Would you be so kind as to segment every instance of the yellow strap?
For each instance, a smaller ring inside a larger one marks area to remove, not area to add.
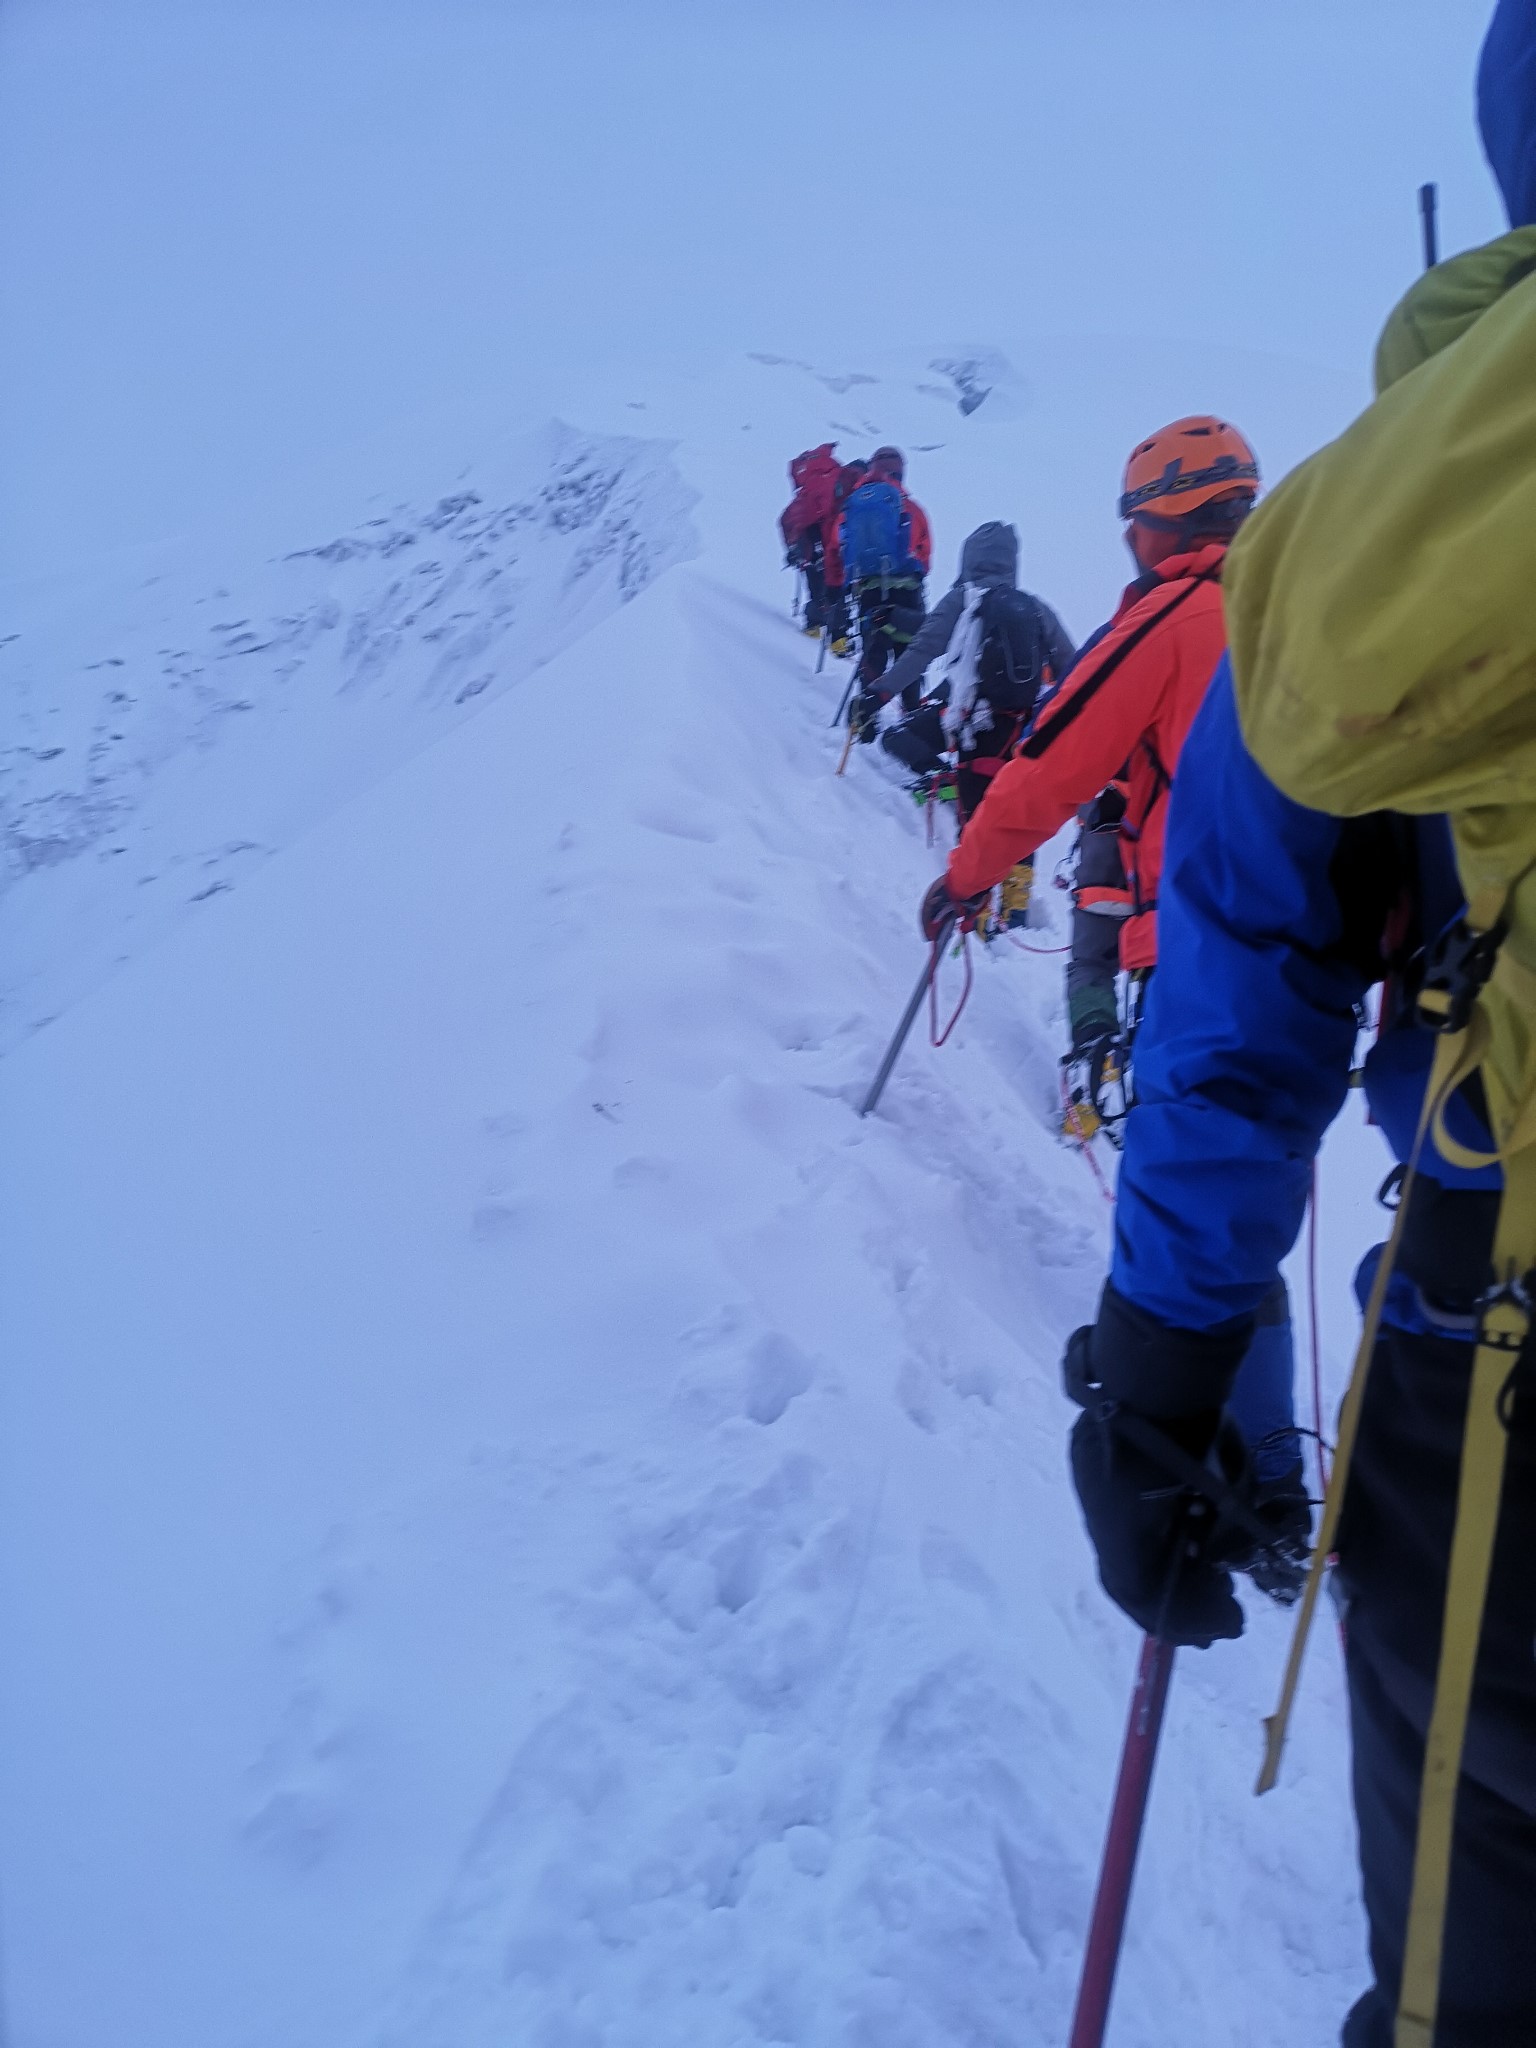
[[[1338,1438],[1324,1507],[1275,1713],[1265,1719],[1265,1752],[1255,1790],[1261,1796],[1276,1784],[1305,1654],[1328,1561],[1335,1544],[1370,1366],[1389,1280],[1394,1267],[1424,1140],[1441,1105],[1463,1076],[1462,1065],[1468,1034],[1464,1032],[1439,1037],[1391,1234],[1378,1264],[1340,1417]]]
[[[1451,1165],[1470,1171],[1498,1164],[1501,1154],[1497,1149],[1485,1152],[1461,1145],[1448,1131],[1446,1120],[1450,1099],[1460,1085],[1479,1065],[1487,1048],[1490,1033],[1486,1013],[1480,1005],[1472,1011],[1468,1027],[1454,1039],[1457,1051],[1451,1070],[1443,1082],[1434,1105],[1431,1122],[1435,1147]]]
[[[1499,1412],[1500,1396],[1531,1326],[1523,1301],[1505,1294],[1485,1309],[1472,1371],[1434,1701],[1426,1745],[1404,1966],[1395,2031],[1395,2048],[1433,2048],[1460,1771],[1498,1521],[1509,1438]],[[1499,1282],[1520,1281],[1536,1262],[1536,1155],[1525,1149],[1508,1160],[1492,1263]]]

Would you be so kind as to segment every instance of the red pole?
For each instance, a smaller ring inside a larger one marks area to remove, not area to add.
[[[1102,2048],[1133,1878],[1175,1654],[1174,1646],[1149,1635],[1144,1639],[1086,1949],[1069,2048]]]

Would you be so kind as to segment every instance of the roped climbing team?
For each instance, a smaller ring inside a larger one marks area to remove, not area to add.
[[[1536,794],[1511,769],[1536,711],[1536,0],[1498,0],[1478,67],[1478,122],[1512,230],[1427,272],[1390,319],[1377,356],[1378,398],[1353,429],[1258,506],[1257,458],[1236,428],[1212,416],[1177,420],[1132,451],[1118,505],[1138,572],[1109,623],[1074,657],[1051,613],[1034,599],[1036,635],[1005,637],[985,609],[1016,582],[1017,542],[995,523],[967,540],[956,590],[922,623],[928,528],[910,498],[863,512],[858,483],[819,523],[829,630],[861,632],[857,734],[868,739],[899,695],[883,746],[925,782],[972,764],[981,703],[989,756],[961,802],[963,833],[920,910],[924,933],[997,919],[995,896],[1075,812],[1083,824],[1069,1006],[1084,1103],[1093,1108],[1127,1037],[1106,978],[1105,926],[1115,929],[1138,1023],[1111,1266],[1096,1318],[1068,1344],[1072,1475],[1105,1590],[1149,1634],[1200,1648],[1243,1630],[1232,1571],[1293,1600],[1313,1534],[1294,1425],[1289,1321],[1279,1269],[1299,1233],[1320,1140],[1345,1098],[1367,995],[1382,992],[1364,1088],[1409,1192],[1390,1245],[1369,1256],[1357,1282],[1369,1339],[1346,1484],[1326,1531],[1344,1601],[1356,1808],[1372,1982],[1343,2022],[1344,2048],[1536,2048],[1536,1199],[1518,1153],[1536,1110],[1536,919],[1519,892],[1536,870]],[[1489,974],[1498,1001],[1460,1065],[1436,1063],[1437,1032],[1465,1026]],[[1356,673],[1403,708],[1391,718],[1363,716],[1331,669],[1347,635]],[[1488,896],[1494,825],[1514,816],[1529,842]],[[869,474],[901,483],[884,449]]]

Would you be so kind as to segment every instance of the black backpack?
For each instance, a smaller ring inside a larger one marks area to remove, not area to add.
[[[1029,721],[1043,680],[1045,655],[1044,636],[1038,605],[1028,593],[1007,586],[986,592],[980,608],[984,636],[976,663],[980,692],[997,711]]]

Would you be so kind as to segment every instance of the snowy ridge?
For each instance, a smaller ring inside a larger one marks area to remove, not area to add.
[[[653,570],[691,545],[691,485],[701,485],[701,552],[623,601],[620,545],[570,591],[564,577],[597,531],[531,520],[509,537],[532,595],[489,654],[424,637],[468,592],[410,616],[404,568],[482,510],[428,511],[268,565],[283,591],[344,592],[370,634],[325,627],[286,683],[261,649],[262,712],[224,716],[148,775],[126,820],[181,856],[151,951],[101,846],[28,873],[18,904],[84,877],[57,987],[133,954],[3,1063],[14,1358],[0,1415],[0,1575],[10,1659],[0,1701],[0,1875],[17,2048],[250,2048],[1061,2048],[1137,1645],[1098,1587],[1067,1480],[1060,1348],[1097,1300],[1112,1219],[1085,1165],[1056,1142],[1063,961],[1001,945],[980,955],[969,1010],[941,1053],[916,1034],[876,1118],[854,1112],[923,958],[913,908],[943,855],[875,748],[835,779],[840,664],[816,677],[766,534],[780,485],[743,445],[803,425],[800,370],[746,363],[703,390],[679,380],[645,407],[669,443],[555,435],[500,504],[531,504],[565,459],[617,448]],[[1256,1805],[1250,1785],[1288,1624],[1257,1601],[1247,1639],[1180,1662],[1117,2006],[1113,2047],[1216,2047],[1324,2040],[1360,1982],[1360,1942],[1333,1646],[1318,1643],[1280,1796]],[[932,466],[944,553],[1050,452],[1055,416],[958,415],[959,454]],[[185,915],[186,882],[225,818],[262,815],[275,848]],[[170,648],[298,609],[215,602],[201,580]],[[1066,935],[1049,849],[1040,862],[1041,947]],[[502,558],[468,527],[457,542],[468,590]],[[1325,1286],[1342,1305],[1353,1211]]]
[[[69,621],[21,619],[0,650],[12,738],[0,758],[0,1051],[45,1021],[187,908],[235,886],[252,867],[379,773],[450,729],[474,704],[514,685],[695,547],[686,490],[663,443],[584,435],[555,424],[465,476],[433,503],[396,503],[345,533],[211,587],[186,569],[155,576],[129,594],[111,586],[83,604],[71,593]],[[570,707],[541,705],[530,714],[545,739],[570,729]]]

